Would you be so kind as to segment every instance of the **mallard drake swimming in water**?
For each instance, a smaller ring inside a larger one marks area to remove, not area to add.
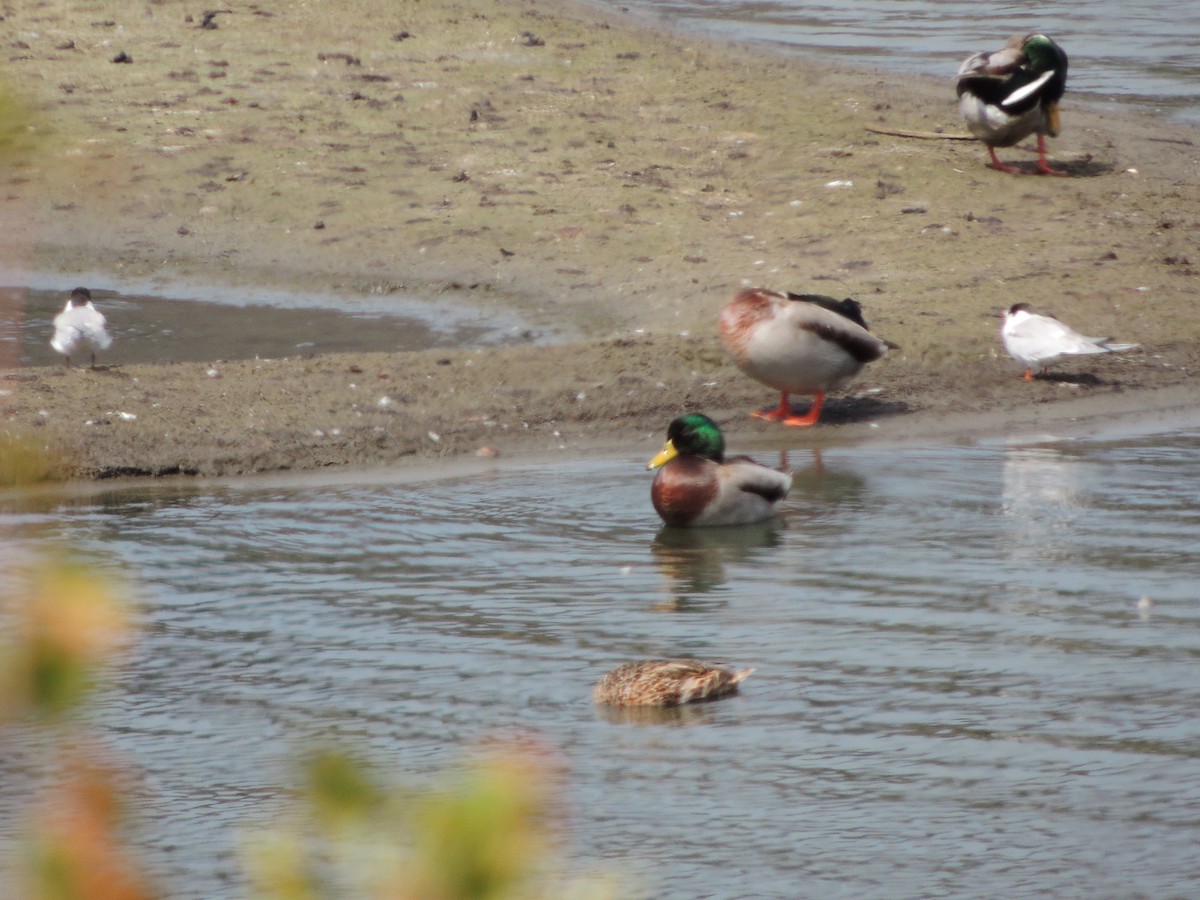
[[[722,526],[750,524],[773,516],[791,487],[791,475],[756,463],[746,456],[724,459],[724,438],[718,425],[706,415],[694,413],[677,417],[669,424],[665,446],[648,464],[649,469],[659,469],[652,484],[651,497],[655,509],[666,524],[672,526]]]
[[[93,307],[90,290],[84,287],[76,287],[72,292],[63,310],[53,320],[55,331],[50,343],[51,347],[65,357],[67,368],[71,367],[71,356],[86,348],[91,350],[91,366],[95,369],[95,353],[99,350],[106,350],[112,345],[112,337],[107,333],[105,317]]]
[[[977,53],[964,61],[956,77],[960,111],[971,133],[987,144],[993,167],[1004,172],[1019,174],[1022,170],[1000,163],[994,148],[1012,146],[1036,131],[1039,157],[1036,171],[1048,175],[1062,175],[1048,165],[1046,156],[1045,135],[1057,136],[1060,129],[1059,102],[1065,91],[1068,63],[1067,55],[1057,43],[1047,36],[1037,33],[1013,36],[999,51]]]
[[[1063,356],[1095,354],[1130,350],[1140,346],[1135,343],[1113,343],[1111,338],[1087,337],[1075,331],[1052,316],[1035,314],[1027,303],[1017,303],[1002,315],[1001,340],[1007,353],[1026,367],[1025,380],[1031,380],[1035,372],[1040,373]]]
[[[596,704],[619,706],[674,706],[692,702],[712,700],[738,693],[738,684],[752,673],[754,669],[744,669],[737,672],[697,660],[696,659],[639,661],[626,663],[605,674],[594,688],[593,697]]]
[[[880,359],[892,344],[868,332],[859,302],[849,298],[839,301],[824,296],[784,293],[754,288],[741,291],[719,314],[720,334],[736,365],[747,375],[781,392],[780,404],[776,409],[751,413],[756,417],[799,428],[816,424],[826,394],[847,384],[867,363]],[[801,417],[792,413],[788,400],[790,392],[814,396],[809,412]]]

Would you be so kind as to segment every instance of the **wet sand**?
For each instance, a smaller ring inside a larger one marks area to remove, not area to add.
[[[1068,178],[1014,177],[986,168],[986,149],[972,141],[906,138],[881,131],[961,134],[952,83],[859,72],[655,29],[650,22],[578,5],[545,9],[509,0],[467,3],[251,6],[216,15],[207,29],[176,7],[54,3],[5,16],[15,43],[0,73],[28,99],[36,141],[31,154],[6,160],[0,214],[0,266],[60,278],[64,294],[79,281],[110,290],[133,281],[200,296],[242,288],[417,298],[516,316],[533,331],[571,336],[549,344],[84,369],[5,369],[0,375],[0,409],[6,429],[45,435],[76,477],[240,474],[492,454],[508,460],[608,448],[652,454],[673,414],[701,408],[726,425],[733,448],[815,447],[848,441],[934,439],[1065,430],[1147,416],[1184,420],[1194,412],[1195,297],[1200,269],[1200,135],[1067,94],[1053,156]],[[801,431],[754,422],[745,413],[777,398],[730,365],[714,334],[717,310],[744,284],[859,298],[873,330],[901,346],[829,401],[820,426]],[[1021,300],[1051,311],[1080,330],[1142,344],[1139,352],[1065,362],[1053,377],[1026,383],[998,345],[996,313]],[[1028,148],[1010,148],[1001,158],[1033,164]]]

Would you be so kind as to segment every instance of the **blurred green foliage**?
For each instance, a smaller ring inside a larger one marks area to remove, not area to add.
[[[26,431],[0,432],[0,487],[17,487],[59,480],[65,477],[68,468],[65,458],[61,452],[45,440]]]
[[[0,163],[20,162],[32,156],[39,142],[34,126],[35,118],[31,109],[19,95],[11,83],[0,77]]]
[[[11,717],[30,717],[49,720],[65,718],[81,707],[99,676],[106,670],[113,654],[126,644],[131,634],[131,622],[117,586],[111,579],[98,575],[92,568],[64,553],[40,559],[28,570],[24,591],[9,599],[5,613],[11,625],[0,647],[0,708]]]
[[[51,775],[44,794],[30,811],[25,862],[16,892],[0,894],[38,900],[147,900],[154,895],[123,843],[125,805],[119,785],[120,767],[104,762],[104,749],[92,745],[80,721],[95,688],[118,653],[129,646],[133,626],[120,584],[64,551],[37,557],[22,573],[15,594],[5,597],[2,611],[4,627],[0,641],[0,725],[35,724],[43,728],[23,731]],[[0,748],[9,732],[0,728]]]
[[[568,878],[559,869],[561,820],[554,807],[561,773],[554,756],[531,740],[495,743],[473,755],[445,782],[419,793],[387,789],[367,765],[348,752],[325,750],[313,754],[306,763],[303,784],[289,822],[262,831],[248,847],[247,857],[256,896],[268,900],[343,900],[347,898],[395,898],[401,900],[514,900],[518,898],[612,898],[618,896],[614,883],[598,875]]]
[[[528,900],[611,900],[619,895],[616,882],[599,875],[568,877],[563,870],[563,816],[558,801],[564,773],[557,755],[537,740],[513,738],[478,748],[454,773],[435,786],[417,792],[389,787],[378,773],[351,752],[326,748],[307,754],[299,770],[293,803],[281,820],[261,828],[246,844],[246,868],[253,896],[269,900]],[[45,555],[28,568],[15,597],[6,598],[0,642],[0,750],[14,723],[35,724],[51,776],[30,816],[25,856],[13,894],[0,882],[0,895],[42,900],[146,900],[158,896],[132,850],[126,830],[124,771],[87,732],[83,713],[107,667],[133,640],[133,622],[120,585],[67,553]]]

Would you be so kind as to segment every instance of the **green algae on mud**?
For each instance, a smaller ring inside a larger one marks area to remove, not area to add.
[[[769,441],[808,445],[838,433],[898,433],[962,412],[985,428],[1087,396],[1114,410],[1128,408],[1123,395],[1186,383],[1195,364],[1196,239],[1200,233],[1195,132],[1086,105],[1068,93],[1055,154],[1072,178],[1011,177],[988,169],[979,144],[893,137],[869,129],[960,132],[950,84],[833,68],[759,48],[725,45],[579,4],[547,9],[514,0],[394,5],[361,2],[265,5],[217,17],[218,29],[204,29],[173,4],[114,12],[110,3],[48,4],[6,16],[24,46],[5,63],[54,150],[6,170],[0,220],[5,265],[61,274],[64,291],[83,273],[138,280],[328,292],[399,292],[510,311],[533,326],[582,335],[568,346],[499,348],[74,371],[32,370],[4,376],[6,424],[50,434],[70,455],[80,476],[181,472],[218,474],[441,457],[496,446],[508,454],[595,440],[638,446],[682,408],[702,408]],[[724,360],[712,326],[718,308],[746,283],[860,298],[873,330],[904,348],[870,367],[814,431],[781,433],[744,421],[745,410],[773,399]],[[1142,343],[1141,354],[1063,366],[1078,379],[1024,384],[997,346],[995,313],[1017,301],[1033,302],[1082,329]]]

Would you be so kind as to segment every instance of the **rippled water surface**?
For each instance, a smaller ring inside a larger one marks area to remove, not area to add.
[[[138,769],[139,840],[171,897],[242,897],[235,828],[279,813],[291,761],[313,735],[345,739],[410,785],[431,779],[473,741],[499,730],[530,729],[561,750],[568,764],[573,856],[634,876],[655,897],[1191,896],[1200,880],[1200,435],[1010,446],[848,449],[790,454],[798,479],[781,523],[731,531],[661,532],[649,504],[644,457],[571,462],[436,481],[251,482],[203,487],[116,487],[77,494],[10,498],[0,508],[0,547],[11,562],[35,533],[66,541],[136,584],[147,627],[97,717],[104,737]],[[590,687],[607,668],[630,658],[690,655],[757,669],[740,696],[649,721],[623,721],[591,706]]]
[[[682,26],[699,27],[733,39],[779,43],[846,63],[944,77],[951,83],[961,61],[975,51],[998,48],[1012,34],[1039,30],[1053,36],[1065,47],[1070,58],[1069,91],[1079,91],[1160,111],[1200,126],[1200,5],[1193,0],[1152,0],[1134,5],[1103,0],[1087,3],[1048,3],[1031,0],[982,4],[968,0],[606,0],[613,6],[653,11]]]

